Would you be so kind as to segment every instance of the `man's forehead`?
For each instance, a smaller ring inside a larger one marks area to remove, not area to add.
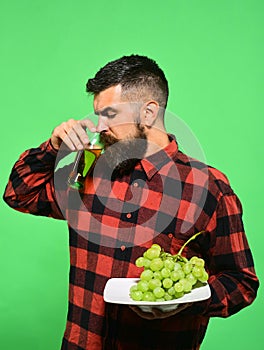
[[[119,84],[120,85],[113,86],[106,89],[99,93],[94,96],[94,109],[96,113],[101,112],[99,111],[106,109],[104,108],[114,107],[119,104],[123,102],[121,98],[121,85]]]

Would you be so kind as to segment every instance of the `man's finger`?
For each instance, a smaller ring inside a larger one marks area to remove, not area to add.
[[[75,146],[68,135],[64,130],[62,133],[61,131],[61,138],[66,146],[72,151],[75,151]]]
[[[89,143],[89,139],[87,134],[84,128],[80,123],[76,123],[73,127],[73,130],[72,130],[78,137],[83,146],[87,145]]]
[[[79,124],[82,126],[89,129],[92,132],[96,132],[97,130],[96,131],[96,126],[90,119],[86,118],[81,120],[80,119]]]

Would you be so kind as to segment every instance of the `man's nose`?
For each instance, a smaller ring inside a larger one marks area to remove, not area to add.
[[[96,131],[100,133],[100,132],[105,131],[107,131],[109,128],[107,124],[107,122],[104,117],[100,117],[99,115],[98,123],[97,124]]]

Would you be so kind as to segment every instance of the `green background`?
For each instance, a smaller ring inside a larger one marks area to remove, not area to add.
[[[1,52],[0,74],[1,78],[0,107],[2,129],[1,140],[1,193],[3,193],[12,165],[23,150],[37,146],[49,137],[54,127],[69,118],[82,118],[92,111],[92,99],[85,95],[85,82],[105,63],[126,54],[137,53],[147,55],[155,59],[165,71],[170,85],[169,110],[184,120],[199,140],[205,153],[207,162],[227,174],[234,189],[242,201],[244,209],[244,221],[248,239],[252,249],[259,278],[263,281],[263,248],[264,240],[262,224],[263,212],[262,202],[263,194],[263,89],[263,26],[264,4],[262,0],[181,1],[177,0],[128,1],[50,0],[46,1],[20,0],[2,0],[0,6]],[[68,276],[68,239],[66,223],[16,212],[1,201],[0,267],[1,271],[0,294],[0,348],[4,350],[59,350],[66,319]],[[254,304],[228,319],[212,319],[202,349],[206,350],[263,349],[264,341],[262,322],[264,308],[262,287]],[[173,120],[167,120],[167,128],[175,133]]]

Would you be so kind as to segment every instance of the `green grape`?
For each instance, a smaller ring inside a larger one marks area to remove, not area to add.
[[[161,280],[163,279],[162,275],[160,271],[155,271],[153,274],[153,278]]]
[[[140,291],[144,292],[148,291],[149,287],[149,282],[148,282],[145,280],[140,280],[137,284],[137,289]]]
[[[177,270],[182,268],[181,264],[178,262],[177,261],[174,265],[174,270],[177,271]]]
[[[186,279],[193,285],[197,282],[197,278],[195,277],[194,276],[192,273],[188,273],[190,274],[186,275]]]
[[[185,278],[182,279],[178,282],[181,283],[183,287],[183,292],[190,292],[192,289],[192,284]]]
[[[192,270],[192,275],[193,273],[194,277],[198,278],[202,276],[203,274],[203,268],[199,267],[195,265]]]
[[[147,258],[147,250],[143,253],[143,257],[146,258]]]
[[[142,280],[148,281],[152,279],[153,275],[153,272],[149,269],[144,270],[141,274],[140,277],[141,281]]]
[[[142,291],[137,290],[135,291],[131,291],[130,294],[132,299],[136,301],[141,301],[143,297],[143,295]]]
[[[172,296],[174,296],[176,292],[175,291],[174,287],[172,287],[174,286],[170,287],[167,291],[168,294]]]
[[[184,296],[184,292],[176,292],[175,290],[174,298],[182,298],[180,297]]]
[[[164,297],[165,300],[168,301],[173,299],[173,296],[171,295],[167,292],[165,292]]]
[[[150,266],[151,262],[152,261],[147,258],[142,258],[144,259],[143,264],[144,262],[144,266],[147,270]]]
[[[171,272],[170,271],[168,268],[164,267],[163,269],[162,267],[161,273],[164,279],[165,278],[170,277]]]
[[[161,287],[156,287],[153,291],[153,293],[156,298],[160,298],[164,297],[165,293],[164,289]]]
[[[154,301],[158,302],[162,302],[166,300],[163,298],[156,298],[157,299]]]
[[[204,267],[205,265],[205,263],[203,259],[199,258],[197,258],[195,262],[195,265],[199,267]]]
[[[159,257],[160,253],[160,251],[158,249],[154,248],[149,248],[146,252],[146,258],[149,258],[147,259],[152,260]]]
[[[153,243],[155,244],[152,244],[151,248],[153,248],[159,250],[160,253],[161,251],[161,246],[157,244]]]
[[[144,293],[143,292],[142,300],[145,301],[155,301],[155,297],[153,293],[149,291],[148,291]]]
[[[151,279],[148,283],[148,286],[150,290],[153,290],[157,287],[161,287],[162,283],[161,280],[157,279],[153,279],[155,278]]]
[[[173,281],[175,282],[185,277],[185,275],[183,271],[181,270],[183,269],[178,269],[173,271],[172,270],[170,277],[172,280]]]
[[[164,288],[168,289],[172,287],[173,283],[173,281],[169,278],[165,278],[162,282]]]
[[[150,264],[150,269],[153,271],[158,271],[162,269],[164,265],[162,259],[160,258],[156,258],[152,260]]]
[[[177,293],[185,291],[184,290],[182,283],[180,281],[176,283],[175,282],[174,288]]]
[[[192,256],[194,257],[191,257],[190,261],[189,259],[190,263],[191,263],[195,265],[197,260],[200,259],[196,256]]]
[[[198,278],[200,282],[204,283],[207,282],[209,276],[207,272],[204,270],[202,276]]]
[[[169,269],[170,271],[174,270],[174,266],[175,264],[173,260],[171,259],[166,259],[164,262],[164,267]]]
[[[135,264],[137,267],[144,267],[144,262],[145,258],[144,257],[140,257],[136,259]]]
[[[179,276],[178,272],[174,270],[174,271],[171,272],[170,278],[171,278],[173,282],[175,282],[179,280]]]
[[[193,265],[189,262],[187,262],[187,263],[183,265],[182,269],[183,271],[186,275],[190,273],[192,271]]]
[[[137,291],[138,289],[138,285],[136,284],[137,285],[132,285],[130,288],[130,292]]]

